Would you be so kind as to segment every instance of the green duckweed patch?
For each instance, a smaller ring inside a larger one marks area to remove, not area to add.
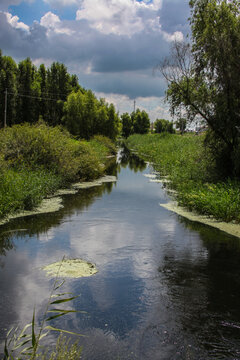
[[[81,259],[64,259],[64,260],[50,264],[44,267],[43,268],[47,275],[51,277],[55,277],[74,278],[88,277],[93,275],[97,273],[98,271],[95,265],[91,263]]]
[[[162,207],[179,215],[188,219],[189,220],[201,223],[216,228],[229,234],[237,237],[240,238],[240,225],[238,224],[232,223],[228,223],[221,221],[219,221],[213,218],[207,217],[209,216],[200,215],[183,207],[179,206],[178,206],[176,202],[169,202],[171,203],[162,204],[158,204]]]

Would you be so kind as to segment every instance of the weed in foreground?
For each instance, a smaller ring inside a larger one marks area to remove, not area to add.
[[[72,310],[66,310],[58,307],[59,305],[73,300],[79,296],[75,296],[65,297],[74,294],[70,293],[57,293],[55,292],[61,288],[65,281],[60,281],[58,275],[57,275],[50,295],[46,307],[38,332],[36,332],[35,315],[35,308],[33,312],[32,322],[26,325],[20,332],[18,328],[10,329],[6,337],[4,349],[4,356],[3,360],[22,360],[27,359],[32,360],[39,359],[48,359],[54,360],[69,359],[67,355],[70,350],[71,357],[75,354],[81,355],[81,349],[77,343],[71,345],[67,339],[60,336],[56,345],[56,350],[49,355],[47,355],[47,350],[45,353],[39,352],[41,350],[40,341],[49,334],[49,331],[55,331],[61,333],[66,333],[71,335],[84,336],[84,335],[62,329],[58,329],[52,326],[45,324],[52,320],[70,313],[77,313],[75,312],[86,313],[82,311]],[[62,263],[59,264],[59,272],[61,267]],[[72,359],[77,359],[77,357],[72,357]],[[57,300],[53,300],[53,298],[57,298]],[[62,262],[65,261],[63,257]]]

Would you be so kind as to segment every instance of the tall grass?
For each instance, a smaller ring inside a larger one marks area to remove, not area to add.
[[[17,125],[10,128],[0,130],[0,218],[12,212],[25,209],[30,210],[40,203],[43,198],[50,195],[60,187],[64,186],[71,182],[78,180],[87,180],[94,179],[102,175],[105,170],[106,164],[106,157],[113,152],[114,146],[109,139],[102,137],[97,138],[88,142],[84,140],[80,141],[73,139],[66,130],[60,127],[50,127],[40,121],[38,124],[34,125],[27,124]]]
[[[169,186],[177,191],[176,198],[179,204],[204,215],[213,216],[214,218],[228,222],[233,221],[240,223],[240,181],[227,179],[223,182],[218,176],[214,162],[211,156],[204,147],[204,135],[199,136],[191,135],[183,135],[185,136],[166,134],[150,134],[148,135],[134,135],[129,137],[126,142],[127,146],[138,151],[139,156],[146,160],[153,162],[156,170],[160,172],[161,176],[168,176],[170,181]]]

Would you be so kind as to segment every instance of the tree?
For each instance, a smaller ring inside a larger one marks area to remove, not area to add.
[[[144,111],[140,111],[140,109],[137,109],[135,113],[134,111],[131,115],[131,116],[133,120],[133,129],[134,133],[143,134],[144,134],[148,133],[150,126],[150,120],[148,114],[143,110]]]
[[[13,125],[16,121],[16,105],[17,97],[16,99],[17,91],[17,66],[15,62],[11,57],[5,56],[2,57],[0,52],[0,92],[1,96],[0,101],[0,126],[2,127],[4,122],[5,104],[5,94],[6,88],[8,93],[7,100],[7,113],[6,122],[8,126]]]
[[[18,75],[17,79],[18,85],[18,90],[17,113],[17,117],[16,122],[21,123],[25,122],[34,123],[38,121],[39,115],[39,110],[40,84],[38,80],[38,75],[36,67],[31,62],[30,58],[27,58],[19,63],[18,68]]]
[[[74,88],[76,85],[75,80],[71,78],[67,71],[66,66],[57,62],[53,62],[51,66],[47,71],[47,95],[46,93],[47,98],[52,99],[48,101],[48,118],[46,119],[49,124],[54,126],[60,124],[63,116],[63,111],[64,103],[67,99],[68,95],[71,93],[72,89],[71,85],[71,81],[73,81]]]
[[[236,166],[236,162],[239,145],[240,105],[240,27],[240,18],[239,1],[235,0],[230,1],[224,0],[190,0],[191,14],[190,22],[192,33],[192,46],[185,44],[175,43],[172,52],[173,57],[162,64],[161,71],[169,83],[167,97],[170,103],[172,113],[179,113],[182,105],[185,109],[189,120],[199,116],[207,123],[211,133],[208,138],[208,142],[214,150],[216,161],[221,163],[221,167],[226,170],[226,175],[240,175]]]
[[[130,115],[126,112],[121,115],[122,129],[122,136],[126,138],[130,136],[133,132],[133,125],[132,120]]]
[[[180,132],[182,136],[184,132],[185,132],[187,124],[187,119],[181,117],[175,122],[176,128],[176,130],[177,128]]]
[[[173,123],[167,120],[163,119],[157,119],[154,124],[154,128],[156,133],[162,133],[164,132],[173,133],[175,132],[173,128]]]
[[[83,93],[79,90],[77,93],[73,92],[69,95],[67,100],[64,105],[64,116],[63,121],[69,131],[69,132],[82,138],[89,139],[93,136],[97,134],[104,135],[110,137],[111,139],[115,139],[119,131],[119,119],[114,107],[113,104],[108,105],[103,99],[98,100],[95,96],[91,90],[86,91]]]

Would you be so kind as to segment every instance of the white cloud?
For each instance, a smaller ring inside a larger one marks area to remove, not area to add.
[[[184,36],[182,32],[178,31],[174,32],[173,34],[169,34],[169,33],[163,31],[162,33],[165,40],[169,42],[178,41],[182,42],[184,40]]]
[[[154,122],[158,118],[162,118],[170,120],[172,119],[169,110],[168,104],[164,102],[164,97],[149,96],[151,97],[137,97],[135,100],[136,107],[147,112],[149,116],[151,121]],[[108,103],[113,103],[117,110],[121,114],[125,112],[132,113],[134,106],[134,100],[129,98],[127,95],[115,94],[108,94],[99,92],[95,94],[99,98],[105,98]]]
[[[161,0],[156,0],[149,4],[145,2],[139,2],[135,0],[83,0],[81,7],[77,12],[76,19],[79,20],[84,19],[88,21],[91,27],[104,34],[108,34],[125,35],[129,36],[142,31],[145,27],[145,15],[148,19],[147,12],[155,12],[159,10],[161,6]]]
[[[60,18],[56,15],[50,11],[44,15],[41,19],[39,24],[47,28],[55,28],[60,22]]]
[[[13,16],[9,13],[7,12],[3,13],[5,14],[8,22],[12,27],[16,29],[20,29],[26,32],[29,32],[29,26],[23,23],[24,22],[19,22],[19,17],[17,16]]]
[[[74,33],[70,28],[64,27],[63,26],[59,17],[50,11],[44,15],[41,19],[40,21],[40,25],[48,29],[47,35],[48,33],[49,37],[51,33],[52,32],[59,34],[62,34],[71,35]]]
[[[1,48],[4,53],[13,57],[18,61],[29,56],[36,65],[44,62],[48,67],[54,60],[64,63],[70,72],[77,74],[81,85],[94,91],[110,94],[124,94],[131,99],[147,98],[163,96],[167,85],[163,80],[152,76],[153,70],[162,59],[169,54],[169,44],[176,39],[181,40],[186,32],[184,28],[185,22],[186,7],[180,12],[182,8],[180,0],[159,0],[139,2],[135,0],[69,0],[68,4],[79,3],[78,20],[64,20],[64,9],[59,16],[53,11],[49,11],[38,21],[29,26],[20,21],[19,17],[0,11],[0,38]],[[157,106],[153,105],[152,109],[145,109],[151,114],[151,119],[155,120]],[[66,0],[45,0],[52,4],[57,1],[60,6],[67,5]],[[176,14],[176,3],[178,5]]]

